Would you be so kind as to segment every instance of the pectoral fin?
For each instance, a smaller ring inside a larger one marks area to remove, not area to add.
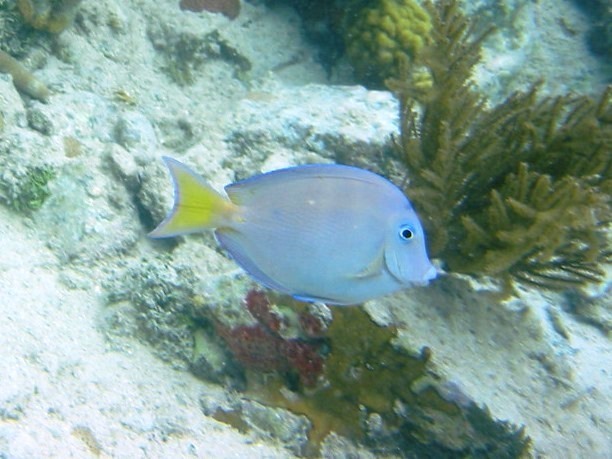
[[[376,255],[366,267],[352,276],[355,279],[364,279],[376,276],[380,274],[384,268],[384,248],[385,247],[381,246]]]

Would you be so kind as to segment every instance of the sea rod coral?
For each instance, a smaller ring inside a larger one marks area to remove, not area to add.
[[[22,64],[7,53],[1,50],[0,51],[0,72],[9,74],[12,76],[15,87],[20,91],[32,97],[41,101],[46,102],[50,96],[50,92],[46,85],[33,76]]]
[[[609,194],[612,190],[612,88],[608,88],[598,98],[570,95],[540,98],[537,83],[527,92],[514,94],[491,109],[473,87],[471,72],[480,59],[481,43],[491,30],[473,38],[474,23],[461,14],[456,0],[441,0],[436,3],[424,2],[432,20],[432,44],[420,52],[416,62],[431,73],[433,86],[425,89],[414,84],[412,63],[404,62],[402,78],[389,80],[388,84],[400,100],[401,137],[397,145],[399,156],[405,165],[410,183],[410,195],[421,214],[427,217],[424,222],[432,256],[441,258],[449,270],[474,275],[489,275],[502,279],[508,288],[514,279],[552,288],[564,288],[603,279],[604,265],[612,260],[606,236],[612,216]]]

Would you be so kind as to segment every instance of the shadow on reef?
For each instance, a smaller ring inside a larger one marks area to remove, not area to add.
[[[591,49],[594,53],[608,58],[612,58],[612,3],[608,0],[574,0],[574,3],[591,18],[593,24],[588,37],[588,43]]]
[[[216,323],[215,328],[232,355],[234,362],[233,373],[244,378],[244,396],[267,405],[284,408],[296,414],[305,415],[311,423],[307,444],[300,454],[311,456],[319,454],[319,447],[329,434],[335,433],[365,446],[375,452],[399,455],[403,457],[472,458],[482,457],[517,458],[527,455],[530,442],[523,429],[492,418],[487,409],[478,406],[453,383],[442,379],[430,366],[431,351],[426,347],[414,353],[397,344],[395,329],[377,326],[362,308],[333,308],[333,320],[314,305],[307,305],[284,296],[268,296],[258,291],[250,291],[244,304],[256,320],[256,324],[230,327]],[[243,431],[248,424],[241,404],[233,408],[218,408],[212,415],[218,419]]]

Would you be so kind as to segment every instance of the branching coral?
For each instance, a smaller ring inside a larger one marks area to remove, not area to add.
[[[480,58],[481,43],[490,30],[476,38],[472,37],[473,24],[461,14],[455,0],[440,0],[435,7],[430,1],[425,4],[432,19],[433,44],[420,53],[416,62],[429,70],[434,85],[429,89],[414,84],[414,66],[404,62],[402,79],[389,80],[388,84],[400,99],[401,119],[401,138],[398,144],[400,154],[407,168],[410,181],[409,195],[423,217],[430,242],[430,254],[444,260],[450,270],[463,273],[494,275],[505,280],[516,279],[550,287],[564,287],[598,279],[603,276],[602,263],[611,261],[604,234],[612,216],[609,196],[612,188],[610,147],[612,139],[612,91],[610,87],[597,101],[587,97],[564,96],[539,99],[537,85],[527,92],[514,94],[498,106],[489,109],[471,85],[471,71]]]

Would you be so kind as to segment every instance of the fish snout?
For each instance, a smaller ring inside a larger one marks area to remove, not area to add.
[[[437,277],[437,271],[434,265],[430,264],[429,265],[422,276],[421,276],[419,280],[415,281],[412,282],[413,285],[418,286],[424,286],[428,285],[429,281],[430,281]]]
[[[424,282],[428,283],[427,282],[437,277],[437,271],[434,265],[430,265],[423,277]]]

